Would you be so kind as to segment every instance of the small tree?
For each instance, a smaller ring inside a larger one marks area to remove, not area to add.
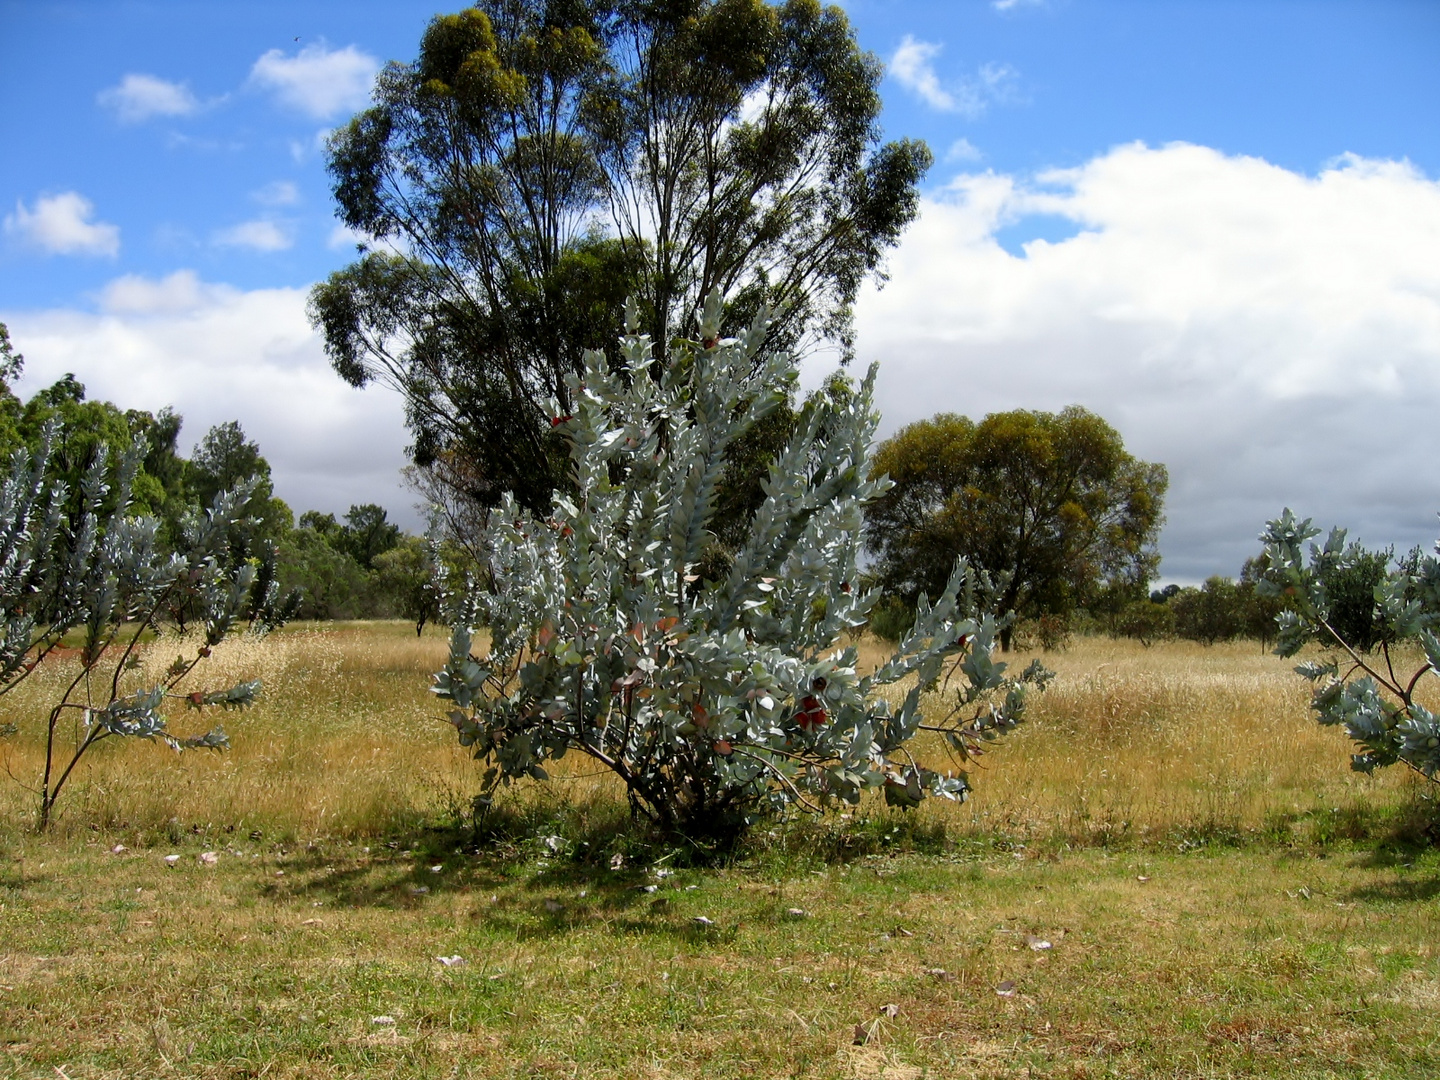
[[[138,443],[113,469],[110,453],[102,447],[94,455],[81,481],[77,511],[67,517],[68,486],[53,475],[52,452],[62,433],[52,423],[34,454],[17,450],[0,485],[0,696],[13,692],[69,637],[79,639],[79,668],[47,713],[44,772],[39,785],[39,830],[47,829],[56,803],[76,765],[93,745],[115,735],[161,740],[177,750],[228,745],[222,728],[182,739],[169,732],[163,711],[169,701],[194,709],[242,707],[253,702],[260,683],[250,680],[225,689],[181,693],[179,686],[241,620],[258,634],[284,620],[285,612],[276,602],[273,548],[267,546],[265,559],[230,560],[228,533],[242,522],[253,492],[249,484],[219,495],[209,513],[182,522],[179,551],[165,555],[157,542],[158,519],[127,514],[144,445]],[[179,655],[155,683],[135,685],[143,635],[159,628],[164,612],[177,608],[198,611],[204,639],[190,655]]]
[[[861,507],[889,484],[868,477],[867,458],[877,419],[871,407],[874,370],[849,401],[818,397],[805,406],[794,438],[770,467],[764,502],[752,513],[747,538],[724,573],[709,581],[697,572],[728,447],[781,403],[793,367],[786,357],[759,355],[769,327],[763,314],[740,340],[719,340],[720,296],[712,291],[700,322],[704,342],[679,345],[668,368],[659,371],[632,304],[617,371],[594,351],[570,390],[575,412],[552,419],[569,440],[572,488],[555,494],[553,517],[537,519],[506,498],[484,537],[494,587],[463,597],[454,617],[450,658],[434,689],[457,707],[449,714],[462,742],[488,763],[486,788],[523,776],[545,779],[544,762],[578,750],[613,771],[625,784],[632,810],[668,833],[731,839],[764,810],[794,804],[816,810],[832,798],[855,804],[866,789],[881,788],[892,805],[913,806],[929,795],[962,800],[969,788],[965,772],[942,772],[919,764],[905,746],[921,730],[936,732],[964,764],[990,739],[1021,721],[1028,687],[1049,677],[1037,663],[1015,680],[990,656],[997,634],[1009,622],[988,610],[993,584],[960,561],[934,606],[921,597],[913,627],[888,663],[861,677],[854,647],[840,647],[841,635],[863,625],[879,593],[860,589]],[[491,628],[486,657],[471,656],[472,628],[482,621]],[[934,696],[944,675],[959,671],[965,686],[947,700]]]
[[[1440,672],[1440,641],[1434,630],[1440,619],[1440,561],[1417,550],[1396,564],[1382,556],[1375,572],[1377,554],[1347,541],[1344,529],[1333,529],[1323,547],[1304,544],[1321,532],[1307,519],[1298,522],[1287,508],[1280,519],[1269,522],[1262,536],[1268,568],[1257,590],[1286,600],[1287,607],[1278,617],[1277,653],[1291,657],[1312,640],[1333,653],[1324,659],[1304,662],[1295,669],[1314,685],[1311,706],[1321,724],[1343,726],[1361,750],[1352,757],[1352,768],[1368,773],[1400,761],[1432,781],[1440,767],[1440,719],[1414,699],[1417,687],[1427,672]],[[1395,646],[1408,640],[1418,644],[1426,660],[1414,670],[1396,670]],[[1357,602],[1354,580],[1373,581],[1368,605]]]

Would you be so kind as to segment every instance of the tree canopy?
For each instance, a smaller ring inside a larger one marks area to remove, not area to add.
[[[923,143],[879,141],[881,63],[859,48],[843,11],[810,0],[483,0],[474,7],[431,20],[414,63],[388,65],[376,81],[376,104],[335,133],[328,148],[340,217],[365,240],[359,258],[313,291],[311,311],[337,372],[357,386],[380,377],[405,394],[417,464],[442,463],[444,477],[487,506],[509,490],[527,507],[542,511],[563,479],[565,452],[551,425],[574,410],[567,376],[583,373],[586,348],[612,348],[621,334],[623,301],[632,294],[663,366],[672,338],[695,336],[700,299],[716,288],[730,298],[727,316],[743,326],[767,302],[780,314],[769,331],[772,349],[819,337],[850,344],[850,308],[859,287],[917,212],[917,183],[931,162]]]
[[[1160,561],[1155,547],[1168,480],[1165,466],[1141,462],[1125,451],[1120,435],[1102,418],[1076,405],[1057,413],[1020,410],[989,415],[978,424],[962,416],[944,413],[909,426],[881,445],[873,461],[872,475],[888,474],[895,485],[866,509],[866,539],[877,558],[876,572],[883,587],[912,604],[921,593],[938,596],[958,555],[992,573],[1009,575],[999,606],[1025,616],[1065,612],[1085,603],[1103,588],[1130,585],[1141,595]]]

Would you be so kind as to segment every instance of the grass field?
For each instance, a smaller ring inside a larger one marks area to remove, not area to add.
[[[264,642],[217,651],[212,681],[259,674],[267,688],[259,707],[225,717],[231,751],[177,756],[155,745],[103,745],[64,798],[56,828],[44,839],[32,834],[34,798],[9,779],[0,790],[0,1072],[22,1077],[241,1076],[1061,1077],[1168,1076],[1410,1077],[1440,1074],[1440,859],[1426,835],[1437,819],[1423,785],[1394,769],[1372,780],[1349,772],[1346,739],[1307,718],[1305,684],[1255,645],[1143,647],[1091,638],[1045,660],[1060,673],[1024,728],[984,760],[972,802],[899,816],[867,804],[846,818],[776,823],[724,864],[698,870],[627,832],[616,788],[580,761],[557,782],[509,790],[483,835],[457,827],[477,778],[425,688],[444,651],[443,638],[384,624],[291,629]],[[58,667],[9,708],[22,731],[0,745],[15,778],[32,779],[40,757],[31,715]]]

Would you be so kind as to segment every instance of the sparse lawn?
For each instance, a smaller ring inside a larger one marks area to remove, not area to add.
[[[1440,861],[1423,833],[1436,818],[1420,787],[1396,771],[1372,781],[1347,772],[1345,738],[1308,720],[1302,682],[1253,645],[1208,649],[1085,641],[1048,661],[1062,673],[1030,725],[991,756],[971,804],[896,817],[867,804],[851,819],[781,824],[716,867],[686,868],[686,854],[628,836],[615,790],[582,761],[556,785],[511,790],[480,836],[454,826],[474,789],[473,770],[424,690],[444,643],[430,634],[418,642],[398,625],[292,631],[214,660],[268,680],[264,704],[227,720],[235,748],[227,755],[173,755],[146,744],[103,748],[47,838],[30,833],[31,797],[6,779],[0,807],[0,1073],[19,1077],[250,1076],[747,1077],[1419,1077],[1440,1074]],[[20,712],[21,734],[0,744],[17,777],[33,766],[35,744]]]

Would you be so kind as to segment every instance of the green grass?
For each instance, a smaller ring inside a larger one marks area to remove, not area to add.
[[[200,865],[201,842],[112,854],[106,842],[29,843],[15,850],[0,882],[0,1040],[14,1076],[395,1076],[1013,1077],[1194,1076],[1417,1077],[1440,1071],[1440,881],[1435,853],[1404,863],[1363,851],[1329,855],[1215,849],[1192,852],[1000,851],[970,844],[945,855],[873,855],[850,862],[674,871],[584,859],[583,853],[467,852],[436,833],[429,851],[333,842],[289,850],[238,837],[216,845],[218,866]]]

